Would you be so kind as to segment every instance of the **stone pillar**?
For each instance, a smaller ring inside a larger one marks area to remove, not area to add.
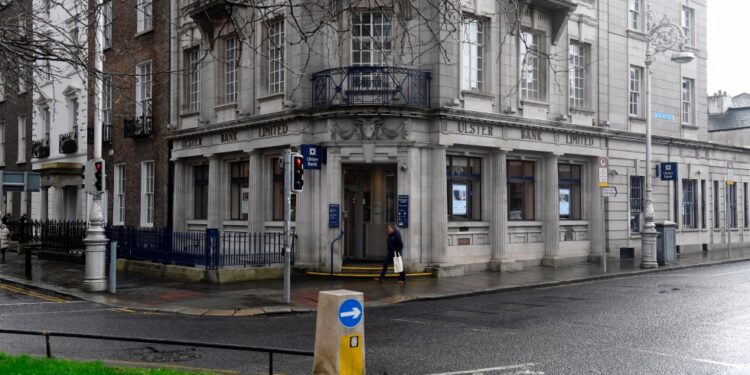
[[[511,271],[516,271],[522,269],[522,263],[510,260],[507,255],[508,235],[508,210],[507,187],[507,150],[498,150],[492,154],[492,195],[490,199],[492,216],[491,227],[490,231],[492,247],[492,257],[490,267],[491,270],[504,272]]]
[[[186,171],[185,162],[179,159],[174,162],[174,175],[173,198],[173,206],[172,210],[173,220],[172,219],[173,230],[177,232],[183,232],[187,230],[186,223],[186,218],[190,205],[187,204],[186,197],[186,187],[187,182],[185,177]]]
[[[222,189],[221,178],[221,161],[218,155],[208,155],[209,163],[208,205],[207,222],[207,228],[221,229],[223,215],[221,204],[221,193]]]
[[[430,187],[432,212],[430,218],[431,246],[430,263],[437,265],[444,263],[447,249],[447,191],[446,186],[447,182],[446,167],[446,146],[437,146],[431,150],[431,160],[432,168],[431,172]]]
[[[603,200],[601,193],[601,189],[598,185],[598,158],[590,159],[586,169],[589,171],[583,175],[591,178],[583,178],[582,183],[586,187],[585,194],[588,198],[588,216],[584,219],[588,220],[588,230],[590,242],[590,247],[589,262],[600,262],[606,246],[605,239],[605,220]]]
[[[49,220],[48,207],[48,191],[49,187],[42,187],[40,190],[40,219],[44,221]]]
[[[60,186],[55,186],[55,208],[56,220],[67,220],[65,209],[67,196],[66,198],[64,187]]]
[[[265,214],[264,209],[264,201],[261,194],[263,185],[269,183],[263,174],[263,162],[262,153],[257,150],[252,150],[248,152],[249,160],[249,173],[248,190],[250,193],[250,199],[248,203],[248,232],[253,233],[260,233],[265,230],[264,223]]]
[[[545,251],[545,255],[542,261],[542,266],[557,268],[562,266],[562,260],[559,256],[559,196],[558,163],[559,155],[555,154],[548,154],[545,159],[544,164],[544,175],[542,180],[544,184],[543,189],[544,194],[542,211],[543,213],[543,227]]]

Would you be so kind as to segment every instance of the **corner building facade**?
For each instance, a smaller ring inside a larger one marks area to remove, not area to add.
[[[384,224],[398,221],[399,202],[408,199],[408,226],[400,228],[405,242],[404,259],[408,270],[436,269],[443,277],[486,269],[511,271],[540,264],[555,267],[600,258],[602,250],[619,259],[620,248],[631,249],[639,259],[644,189],[646,115],[653,116],[653,169],[659,162],[679,162],[678,182],[653,181],[656,219],[678,222],[677,244],[682,253],[723,247],[730,232],[735,244],[749,236],[747,215],[748,149],[708,142],[706,127],[706,1],[651,1],[650,8],[681,23],[697,58],[689,64],[677,65],[661,54],[653,67],[652,114],[645,114],[645,0],[536,0],[462,3],[460,12],[444,18],[425,2],[359,3],[334,15],[313,11],[305,22],[329,24],[338,31],[300,42],[299,27],[283,5],[259,22],[243,25],[235,19],[253,19],[251,9],[234,4],[231,23],[223,1],[182,2],[175,13],[172,67],[190,74],[172,75],[171,160],[174,165],[174,230],[278,231],[282,229],[283,181],[277,158],[287,149],[313,143],[324,147],[327,159],[320,170],[306,170],[304,191],[293,199],[297,243],[296,266],[327,270],[332,256],[335,270],[347,261],[374,260],[386,257]],[[603,202],[598,184],[597,157],[609,157],[609,181],[619,195]],[[341,206],[341,228],[329,228],[329,205]],[[735,188],[726,188],[726,160],[734,160]],[[344,230],[344,237],[330,249],[330,244]],[[724,200],[726,190],[734,200]]]

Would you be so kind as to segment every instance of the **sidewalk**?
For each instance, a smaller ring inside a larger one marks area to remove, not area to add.
[[[730,258],[725,250],[679,256],[677,265],[651,270],[641,270],[633,259],[608,263],[608,272],[604,275],[601,265],[586,263],[563,269],[554,269],[537,267],[511,273],[481,272],[454,278],[414,278],[404,287],[397,285],[393,279],[381,284],[371,280],[337,279],[298,277],[292,279],[292,306],[282,304],[282,281],[278,280],[228,284],[187,283],[156,279],[138,275],[122,273],[118,275],[117,294],[84,292],[81,288],[84,270],[82,265],[33,258],[33,280],[24,279],[24,256],[9,252],[5,263],[0,263],[0,279],[115,307],[137,310],[212,316],[245,316],[266,314],[313,312],[317,304],[317,295],[319,290],[346,289],[364,292],[367,307],[371,307],[408,301],[436,299],[484,293],[540,287],[546,287],[579,282],[750,260],[750,248],[734,249]]]

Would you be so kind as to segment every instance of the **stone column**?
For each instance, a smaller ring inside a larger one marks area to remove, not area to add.
[[[603,200],[597,180],[598,172],[598,158],[589,159],[587,166],[588,173],[584,173],[584,176],[590,176],[590,178],[583,178],[582,183],[585,187],[585,193],[587,197],[589,210],[587,210],[588,216],[584,219],[588,220],[588,230],[590,242],[590,247],[589,262],[601,262],[601,257],[606,248],[605,237],[605,220]]]
[[[62,186],[55,186],[55,211],[57,220],[67,220],[65,209],[67,196],[66,198],[64,187]]]
[[[491,203],[492,219],[490,232],[491,236],[492,250],[492,257],[490,267],[491,270],[504,272],[511,271],[516,271],[522,269],[522,263],[510,260],[507,255],[508,229],[508,210],[507,187],[507,150],[498,150],[492,154],[492,182],[493,180]]]
[[[252,150],[248,152],[249,160],[249,173],[248,190],[250,193],[250,199],[248,203],[248,232],[253,233],[260,233],[265,230],[264,223],[265,214],[264,209],[264,201],[261,194],[263,185],[269,183],[263,174],[263,164],[262,152],[257,150]]]
[[[430,263],[437,265],[444,263],[447,249],[447,191],[446,186],[447,182],[446,167],[446,146],[437,146],[431,150],[431,183],[430,190],[432,211],[430,220],[431,246]]]
[[[207,228],[221,229],[223,215],[221,204],[221,194],[222,190],[221,175],[221,161],[218,155],[208,155],[209,163],[208,205],[207,222]]]
[[[172,219],[173,230],[177,232],[183,232],[187,230],[186,223],[186,216],[190,209],[190,205],[187,204],[185,191],[186,191],[187,182],[185,176],[186,169],[185,162],[179,159],[174,162],[174,175],[173,198],[173,206],[172,210],[173,220]]]
[[[555,154],[548,154],[545,159],[544,164],[544,175],[542,180],[544,184],[543,189],[544,197],[541,201],[544,205],[542,210],[543,214],[543,227],[545,251],[545,255],[542,261],[542,266],[557,268],[563,265],[562,260],[559,256],[559,196],[558,163],[559,155]]]
[[[40,219],[44,221],[49,220],[48,207],[48,191],[49,187],[42,187],[40,190]]]

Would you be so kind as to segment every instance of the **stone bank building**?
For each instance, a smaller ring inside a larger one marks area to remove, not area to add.
[[[182,1],[173,14],[172,71],[171,96],[172,221],[175,231],[200,231],[210,227],[228,231],[278,231],[282,229],[283,179],[278,159],[285,150],[312,143],[325,148],[325,162],[320,170],[306,170],[304,191],[293,198],[294,224],[298,238],[296,266],[328,270],[331,242],[344,230],[344,237],[334,245],[334,268],[348,262],[385,258],[385,224],[397,221],[398,197],[408,197],[408,225],[401,228],[405,244],[404,259],[409,270],[437,269],[440,276],[483,270],[513,270],[540,265],[557,267],[596,258],[604,251],[619,259],[621,248],[632,249],[639,260],[645,170],[667,161],[680,163],[677,183],[653,179],[656,220],[677,222],[677,243],[682,253],[722,248],[730,232],[736,245],[749,239],[748,196],[750,157],[745,148],[709,142],[707,130],[706,61],[706,0],[583,0],[477,1],[461,2],[460,13],[426,19],[432,10],[425,2],[408,1],[360,2],[333,15],[316,12],[337,31],[302,42],[289,7],[271,7],[263,22],[242,24],[256,13],[233,1]],[[689,64],[677,65],[661,54],[654,65],[652,113],[645,113],[646,2],[681,25],[697,58]],[[597,157],[609,157],[609,180],[619,193],[603,203],[597,181]],[[646,116],[653,116],[654,165],[644,165]],[[341,205],[341,228],[328,228],[331,204]],[[726,189],[726,161],[733,160],[736,184]]]

